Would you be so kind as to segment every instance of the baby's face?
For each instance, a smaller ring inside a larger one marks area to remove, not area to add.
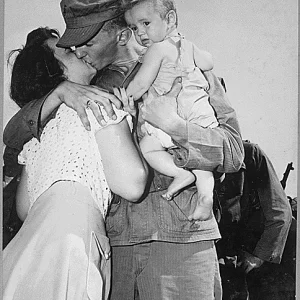
[[[154,43],[163,41],[168,31],[168,25],[166,20],[162,19],[159,13],[151,2],[143,2],[136,5],[131,9],[125,12],[125,18],[128,25],[132,29],[139,44],[148,47]]]

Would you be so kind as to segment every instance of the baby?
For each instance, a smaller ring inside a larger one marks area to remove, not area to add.
[[[187,121],[212,130],[219,125],[213,109],[210,104],[207,92],[208,84],[201,71],[207,71],[213,68],[212,56],[207,52],[200,50],[191,42],[187,40],[177,32],[177,16],[174,0],[142,0],[134,1],[126,7],[125,18],[129,26],[133,30],[137,42],[148,49],[142,58],[142,64],[138,72],[126,90],[127,96],[137,100],[145,94],[151,86],[161,95],[169,91],[175,78],[182,77],[182,89],[177,99],[178,114]],[[161,173],[174,178],[163,197],[165,199],[170,200],[185,187],[191,184],[195,181],[198,192],[198,199],[195,211],[188,217],[190,221],[200,220],[204,221],[212,217],[214,179],[212,170],[189,170],[177,167],[174,162],[171,154],[165,150],[175,147],[170,136],[161,130],[145,122],[143,129],[145,136],[139,141],[142,152],[149,165]]]

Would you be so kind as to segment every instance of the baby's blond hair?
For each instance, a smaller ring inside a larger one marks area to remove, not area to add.
[[[159,14],[162,19],[164,19],[168,13],[169,12],[172,10],[175,12],[176,16],[176,26],[178,25],[178,21],[175,2],[174,0],[128,0],[123,2],[127,3],[125,5],[125,10],[128,10],[141,3],[152,3],[155,9]]]

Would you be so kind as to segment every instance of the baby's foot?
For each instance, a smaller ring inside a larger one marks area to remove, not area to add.
[[[181,176],[174,177],[174,179],[173,181],[168,188],[165,194],[162,195],[162,198],[169,201],[172,200],[175,195],[178,194],[179,191],[185,187],[191,184],[195,181],[195,177],[193,173],[190,172],[185,170],[185,172],[183,172],[179,175]]]
[[[212,216],[212,205],[204,205],[203,203],[199,203],[199,201],[193,213],[188,217],[189,221],[204,221],[209,220]]]

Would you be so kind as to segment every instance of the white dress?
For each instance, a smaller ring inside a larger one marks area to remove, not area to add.
[[[30,199],[30,208],[27,216],[20,230],[3,251],[3,300],[57,300],[108,299],[110,284],[110,260],[107,256],[110,252],[109,242],[102,225],[111,197],[111,193],[108,187],[103,170],[101,158],[95,138],[95,133],[102,128],[97,122],[90,110],[88,114],[92,130],[86,131],[75,111],[62,104],[55,117],[46,125],[39,141],[34,138],[25,145],[19,157],[19,163],[25,163],[28,175],[28,191]],[[116,109],[117,121],[108,121],[108,124],[120,122],[128,114]]]
[[[23,150],[19,156],[19,163],[26,165],[26,169],[28,174],[28,189],[31,207],[37,198],[55,182],[61,180],[69,180],[79,182],[90,189],[92,196],[103,215],[105,217],[111,197],[110,191],[104,174],[101,156],[98,147],[95,137],[95,133],[103,128],[98,123],[90,110],[87,111],[89,119],[91,123],[91,131],[87,131],[82,124],[76,112],[63,104],[57,112],[56,117],[47,124],[40,138],[40,141],[34,138],[24,145]],[[120,110],[116,110],[117,114],[117,120],[110,120],[106,117],[107,125],[118,123],[125,117],[126,113]]]

